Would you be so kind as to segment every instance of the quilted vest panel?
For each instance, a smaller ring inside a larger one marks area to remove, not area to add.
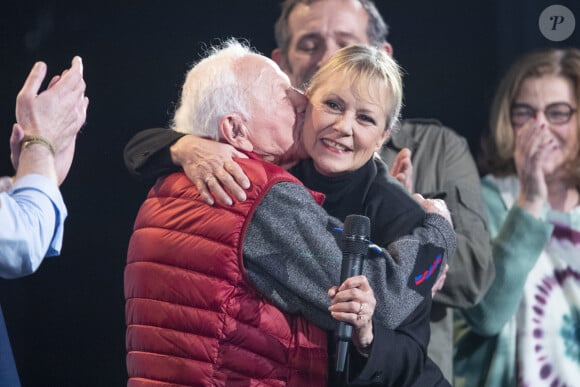
[[[158,181],[139,210],[130,242],[125,273],[127,367],[130,386],[325,386],[327,378],[327,350],[326,333],[301,317],[284,313],[259,294],[247,279],[243,263],[242,242],[253,213],[268,190],[277,182],[286,181],[301,184],[281,168],[255,159],[239,160],[242,167],[252,182],[246,201],[229,207],[209,206],[200,200],[196,189],[183,173],[176,173]]]

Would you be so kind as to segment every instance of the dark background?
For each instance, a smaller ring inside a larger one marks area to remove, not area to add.
[[[17,280],[0,280],[0,296],[23,386],[123,386],[126,382],[124,330],[123,272],[127,245],[135,215],[147,189],[126,172],[122,157],[123,147],[131,136],[141,129],[166,125],[172,114],[184,74],[205,43],[231,36],[248,38],[257,49],[267,54],[274,48],[273,27],[279,9],[277,0],[149,1],[127,1],[121,4],[98,1],[93,2],[5,1],[0,10],[0,174],[11,175],[8,141],[14,114],[15,97],[33,63],[40,59],[48,63],[49,77],[69,66],[73,54],[81,55],[84,61],[88,95],[90,99],[87,123],[78,137],[75,160],[70,174],[61,188],[69,209],[62,256],[46,260],[36,274]],[[378,1],[378,6],[391,28],[389,40],[394,45],[394,57],[406,68],[404,117],[435,117],[467,138],[474,153],[481,133],[486,126],[489,103],[499,77],[516,56],[531,48],[550,46],[579,46],[580,10],[578,1],[503,0],[483,1]],[[538,30],[538,16],[545,7],[553,4],[566,5],[576,15],[576,32],[562,44],[547,41]]]

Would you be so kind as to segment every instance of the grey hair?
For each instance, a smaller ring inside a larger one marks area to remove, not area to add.
[[[234,112],[240,114],[244,119],[248,119],[250,98],[248,98],[249,89],[244,80],[240,78],[236,69],[239,60],[250,55],[259,54],[246,43],[242,43],[231,37],[222,43],[208,48],[205,53],[205,57],[194,65],[188,72],[182,88],[180,100],[170,127],[178,132],[219,140],[220,138],[219,121],[223,116]]]

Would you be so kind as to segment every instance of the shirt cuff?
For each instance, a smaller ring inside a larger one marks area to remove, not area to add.
[[[68,214],[67,209],[60,191],[57,185],[53,181],[42,175],[38,174],[30,174],[19,178],[14,182],[10,193],[13,194],[23,190],[32,189],[40,192],[46,196],[51,202],[55,211],[55,227],[52,239],[47,252],[46,256],[54,256],[59,255],[62,245],[64,226],[64,222]]]

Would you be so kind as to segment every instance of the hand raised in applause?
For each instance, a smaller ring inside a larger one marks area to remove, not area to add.
[[[517,203],[532,214],[538,216],[547,200],[548,195],[545,175],[543,171],[543,165],[549,155],[549,151],[555,146],[555,142],[550,133],[548,128],[545,124],[540,126],[533,120],[515,130],[515,140],[514,159],[518,176],[520,183],[520,190]]]
[[[81,57],[73,57],[71,67],[51,79],[46,90],[39,93],[40,88],[47,72],[46,63],[38,62],[34,65],[16,99],[16,120],[10,141],[11,147],[11,157],[14,168],[18,171],[21,146],[24,136],[40,136],[49,143],[54,151],[56,174],[59,185],[64,180],[71,166],[77,134],[86,120],[86,113],[89,101],[84,94],[86,87],[83,77],[83,67]]]
[[[403,148],[397,155],[395,160],[390,170],[390,174],[397,179],[410,194],[413,194],[413,167],[411,159],[411,151],[407,148]]]

